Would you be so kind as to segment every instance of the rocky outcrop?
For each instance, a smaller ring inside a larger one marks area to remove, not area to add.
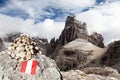
[[[104,45],[103,40],[104,40],[102,35],[95,32],[89,36],[87,40],[95,45],[99,47],[104,48]]]
[[[92,72],[94,73],[86,73],[82,71],[78,70],[71,70],[67,72],[62,72],[63,78],[65,80],[120,80],[120,75],[117,71],[113,71],[113,69],[109,68],[109,70],[103,69],[105,70],[102,70],[98,68],[94,68],[94,70],[99,70],[96,72],[100,72],[103,74],[95,74],[93,70]],[[89,71],[88,72],[92,69],[88,68],[86,69],[87,71],[85,72]],[[107,75],[103,73],[105,73],[109,74]],[[107,73],[110,72],[112,73]]]
[[[119,68],[120,64],[120,39],[119,41],[115,41],[110,44],[109,45],[105,53],[101,59],[101,64],[113,67],[114,68],[118,69],[119,73],[120,71],[120,66]]]
[[[62,80],[62,77],[58,68],[54,60],[53,60],[49,58],[44,55],[39,54],[41,53],[40,49],[36,46],[36,44],[30,37],[25,35],[21,35],[19,38],[15,39],[11,45],[9,46],[8,50],[0,52],[0,80]],[[36,74],[34,75],[23,73],[20,72],[20,71],[22,64],[23,61],[28,61],[30,60],[37,60],[38,63],[36,71]]]
[[[65,27],[60,36],[58,40],[57,38],[56,42],[54,38],[52,39],[50,44],[51,46],[51,50],[48,52],[54,53],[52,55],[52,58],[55,58],[53,56],[57,56],[56,55],[55,53],[59,51],[63,45],[64,45],[70,42],[76,40],[74,39],[80,38],[86,40],[99,47],[104,48],[103,38],[101,34],[95,33],[94,33],[90,35],[89,36],[87,30],[86,25],[87,27],[86,23],[84,23],[80,22],[75,19],[75,16],[68,16],[66,20]]]
[[[21,33],[15,32],[16,33],[11,33],[6,35],[3,40],[6,42],[13,42],[16,38],[20,37]]]
[[[89,35],[88,36],[87,28],[85,27],[87,27],[86,23],[82,23],[76,20],[75,17],[76,16],[68,16],[65,24],[65,27],[60,36],[57,42],[60,44],[64,45],[78,38],[84,39],[91,42],[92,43],[97,46],[103,48],[104,46],[103,42],[103,38],[102,35],[95,32],[93,34]]]
[[[47,39],[43,39],[36,37],[32,38],[32,40],[37,43],[35,44],[41,49],[42,53],[43,54],[47,56],[48,56],[50,52],[49,52],[51,49],[50,44],[49,44]]]
[[[68,43],[76,39],[77,38],[82,38],[86,37],[87,34],[86,23],[82,23],[76,20],[74,16],[68,16],[65,24],[65,27],[60,36],[58,42],[62,44],[63,45]]]
[[[99,57],[103,55],[104,51],[104,49],[98,47],[85,40],[81,39],[77,39],[63,46],[62,49],[61,49],[55,54],[58,54],[55,59],[55,60],[57,64],[60,69],[60,70],[67,71],[65,70],[76,69],[81,69],[88,66],[97,66],[99,65],[98,61],[99,63]]]
[[[56,55],[55,53],[58,52],[61,47],[66,44],[78,38],[85,38],[87,35],[86,24],[84,23],[82,23],[76,20],[75,17],[76,16],[68,16],[65,23],[65,27],[60,36],[58,40],[57,38],[56,42],[54,38],[53,38],[50,43],[51,47],[51,48],[50,52],[53,53],[52,56],[53,59]]]
[[[4,44],[2,39],[0,37],[0,51],[4,50],[5,48]]]
[[[50,45],[49,54],[46,55],[49,56],[53,55],[53,52],[55,52],[55,50],[58,46],[59,49],[59,44],[57,44],[55,38],[52,38],[50,42]],[[61,45],[60,46],[61,48]]]
[[[58,68],[57,67],[55,62],[51,59],[43,55],[35,55],[37,56],[33,59],[35,59],[39,62],[37,68],[38,68],[35,75],[25,74],[27,73],[22,73],[20,72],[21,66],[21,62],[19,62],[19,61],[15,59],[11,59],[11,58],[8,54],[7,52],[3,52],[1,53],[0,54],[0,80],[62,80],[62,77]]]
[[[82,71],[87,74],[95,74],[103,76],[109,76],[116,77],[113,75],[117,74],[115,75],[119,74],[119,76],[116,78],[120,78],[120,75],[118,71],[115,69],[108,67],[104,67],[106,66],[102,67],[88,67],[83,69]]]

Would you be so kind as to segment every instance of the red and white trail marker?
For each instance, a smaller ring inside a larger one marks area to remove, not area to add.
[[[21,69],[20,71],[24,73],[31,74],[31,75],[35,75],[36,74],[37,64],[38,66],[38,61],[36,60],[30,60],[22,62]]]

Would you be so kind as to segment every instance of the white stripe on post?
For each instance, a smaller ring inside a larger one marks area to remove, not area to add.
[[[25,73],[30,74],[31,72],[32,67],[32,63],[33,61],[32,60],[28,60],[26,68]]]

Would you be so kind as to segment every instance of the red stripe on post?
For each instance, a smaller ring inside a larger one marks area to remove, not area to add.
[[[33,61],[31,71],[31,75],[35,75],[36,74],[37,64],[38,66],[38,61],[34,60]]]
[[[27,63],[29,61],[24,61],[23,63],[22,61],[21,70],[20,71],[24,73],[26,69]]]

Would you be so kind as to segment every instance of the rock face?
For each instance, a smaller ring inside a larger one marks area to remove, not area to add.
[[[13,42],[16,38],[20,37],[21,33],[15,32],[16,33],[11,33],[6,35],[4,39],[5,42]]]
[[[84,72],[79,70],[71,70],[67,72],[62,72],[63,78],[65,80],[120,80],[120,74],[118,74],[118,72],[111,70],[111,68],[108,69],[110,70],[103,69],[105,70],[102,70],[98,68],[94,68],[94,69],[95,70],[99,70],[96,72],[100,72],[103,74],[95,74],[94,71],[91,70],[93,70],[93,68],[91,69],[87,68],[89,69],[85,69],[88,70],[86,72],[88,71],[89,72],[90,70],[94,73],[86,73]],[[107,75],[103,73],[105,73],[109,74]],[[112,73],[107,73],[110,72]]]
[[[72,41],[73,41],[78,38],[84,39],[99,47],[104,48],[103,39],[102,35],[97,33],[93,33],[92,35],[88,35],[87,28],[86,27],[86,23],[82,23],[76,20],[75,17],[76,16],[68,16],[66,20],[65,27],[60,36],[58,40],[57,38],[56,42],[54,38],[52,39],[50,44],[51,46],[51,48],[50,53],[54,53],[52,55],[53,59],[56,55],[55,53],[59,51],[59,48],[60,50],[62,46]]]
[[[39,63],[37,67],[38,68],[35,75],[33,75],[22,73],[20,72],[21,66],[21,62],[19,62],[19,61],[15,59],[11,59],[11,58],[8,54],[7,52],[2,52],[0,55],[0,80],[62,80],[62,78],[59,70],[56,65],[54,61],[50,59],[43,55],[38,56],[35,58]],[[5,54],[2,54],[3,53]]]
[[[102,48],[104,47],[103,41],[103,38],[101,34],[96,33],[96,32],[90,35],[89,36],[87,30],[86,25],[87,27],[86,23],[82,23],[76,20],[74,16],[68,16],[65,24],[65,27],[60,36],[58,40],[58,43],[62,44],[63,45],[64,45],[78,38],[84,39],[89,41],[95,45],[99,47],[103,47]]]
[[[106,66],[102,67],[88,67],[83,69],[82,71],[87,74],[95,74],[103,76],[112,76],[113,77],[116,73],[116,75],[119,74],[118,78],[119,77],[120,79],[120,75],[119,72],[115,69],[108,67],[104,67]]]
[[[86,25],[84,22],[83,24],[75,19],[74,16],[68,16],[66,21],[64,30],[63,30],[61,35],[60,35],[59,39],[58,43],[59,42],[63,45],[68,43],[76,39],[77,38],[82,38],[86,37],[87,33]]]
[[[32,38],[33,40],[40,49],[41,49],[42,53],[43,54],[47,56],[48,56],[50,52],[48,51],[51,49],[50,45],[47,40],[48,39],[43,39],[39,38],[35,37],[37,38]]]
[[[13,43],[10,45],[9,50],[4,51],[0,52],[0,80],[62,80],[62,77],[58,68],[54,60],[53,60],[49,58],[44,55],[41,55],[40,52],[39,48],[36,47],[36,43],[28,36],[25,35],[21,35],[20,38],[15,39]],[[25,60],[37,60],[38,62],[36,73],[35,75],[25,74],[27,73],[21,73],[20,71],[22,64],[22,62]]]
[[[55,54],[58,54],[56,58],[55,59],[55,60],[57,64],[60,69],[60,70],[67,71],[65,70],[76,69],[81,69],[88,66],[94,66],[92,65],[96,66],[96,65],[98,66],[99,65],[98,61],[100,56],[102,56],[104,52],[104,49],[98,47],[85,40],[81,39],[77,39],[63,46],[62,49],[59,50],[58,53]]]
[[[104,40],[101,34],[99,34],[95,32],[96,33],[91,34],[88,39],[88,41],[99,47],[104,48],[104,45],[103,40]]]
[[[119,73],[120,71],[120,66],[119,68],[120,64],[120,39],[119,41],[111,42],[113,43],[109,44],[108,48],[105,53],[101,59],[101,64],[113,67],[113,68],[118,69]]]
[[[57,44],[55,38],[51,39],[50,43],[50,47],[48,56],[53,56],[53,51],[54,53],[55,49],[57,49],[57,47],[60,48],[61,46],[61,44]]]
[[[5,49],[4,43],[3,45],[3,41],[0,37],[0,51],[1,51]]]
[[[65,27],[60,36],[59,39],[58,38],[55,42],[54,40],[56,40],[54,38],[52,39],[50,44],[52,49],[51,50],[50,52],[53,53],[52,56],[53,59],[56,55],[55,53],[58,51],[59,51],[60,48],[64,45],[78,38],[86,38],[87,37],[87,33],[86,24],[84,23],[82,23],[76,20],[75,17],[76,16],[68,16],[66,20]]]

